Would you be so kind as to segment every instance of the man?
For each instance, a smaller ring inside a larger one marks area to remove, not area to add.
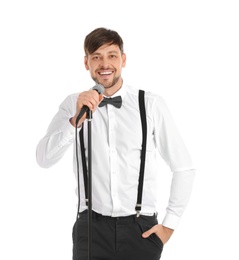
[[[86,118],[86,112],[80,119],[76,126],[76,119],[83,107],[88,107],[93,113],[92,140],[93,145],[92,158],[92,196],[93,222],[92,255],[93,259],[148,260],[160,259],[164,244],[168,241],[177,225],[184,211],[190,196],[195,172],[188,152],[177,130],[167,107],[162,98],[154,94],[146,92],[143,99],[138,99],[139,91],[123,82],[121,73],[126,64],[126,55],[123,49],[123,41],[117,32],[103,28],[97,28],[86,36],[84,44],[85,54],[84,63],[93,80],[104,87],[104,93],[100,94],[93,89],[68,96],[61,105],[58,112],[53,119],[46,134],[39,143],[37,149],[37,161],[40,166],[48,168],[58,162],[70,146],[75,143],[75,128],[79,131],[83,128],[81,138],[77,145],[82,147],[81,157],[74,151],[74,172],[77,172],[76,162],[79,161],[79,194],[80,200],[79,215],[73,229],[73,260],[87,260],[87,200],[86,186],[83,172],[84,164],[87,168],[87,153],[88,149],[87,138],[87,124],[83,124]],[[161,224],[158,224],[157,213],[157,180],[160,170],[157,159],[158,152],[169,166],[173,174],[170,196],[166,215]],[[108,97],[117,99],[117,104],[105,103],[113,101]],[[143,121],[142,111],[145,111],[146,122]],[[147,129],[146,135],[141,129]],[[144,158],[143,147],[146,153]],[[145,142],[141,143],[144,137]]]

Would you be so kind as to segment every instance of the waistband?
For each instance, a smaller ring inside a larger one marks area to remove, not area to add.
[[[95,220],[111,221],[118,222],[130,222],[134,221],[138,219],[138,220],[142,219],[152,221],[157,220],[157,213],[151,216],[142,215],[138,216],[136,214],[132,215],[126,216],[117,217],[105,216],[94,211],[92,211],[92,219]],[[82,211],[84,212],[79,213],[79,218],[85,219],[88,218],[88,210]]]

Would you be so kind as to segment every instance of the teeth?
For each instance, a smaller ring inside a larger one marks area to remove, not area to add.
[[[108,75],[112,73],[113,72],[101,72],[100,75]]]

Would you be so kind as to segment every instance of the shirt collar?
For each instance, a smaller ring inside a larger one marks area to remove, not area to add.
[[[126,85],[123,83],[120,89],[115,93],[111,96],[110,97],[112,98],[117,96],[121,96],[122,98],[123,99],[126,93]]]

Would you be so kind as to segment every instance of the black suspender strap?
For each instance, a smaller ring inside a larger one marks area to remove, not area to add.
[[[147,130],[147,125],[146,116],[145,103],[144,96],[145,92],[143,90],[139,90],[139,105],[140,113],[142,128],[142,141],[141,160],[139,178],[138,192],[137,203],[135,209],[137,213],[137,217],[139,217],[141,209],[142,203],[143,184],[144,180],[145,161],[146,155],[146,150]]]
[[[84,181],[85,193],[85,197],[87,207],[88,205],[88,193],[87,186],[88,188],[87,181],[87,169],[85,153],[84,136],[84,123],[82,123],[82,127],[79,133],[80,141],[81,153],[82,165]]]
[[[142,144],[141,159],[140,168],[139,179],[138,190],[137,203],[135,209],[137,212],[137,216],[141,215],[140,214],[142,202],[143,185],[144,179],[145,160],[146,156],[146,150],[147,130],[147,125],[146,116],[145,103],[144,96],[145,92],[143,90],[139,90],[139,105],[141,121],[142,129]],[[86,205],[88,205],[88,197],[87,186],[88,188],[87,181],[87,169],[85,153],[84,136],[84,124],[82,124],[82,128],[79,133],[80,141],[81,153],[82,165],[84,181],[85,193]]]

